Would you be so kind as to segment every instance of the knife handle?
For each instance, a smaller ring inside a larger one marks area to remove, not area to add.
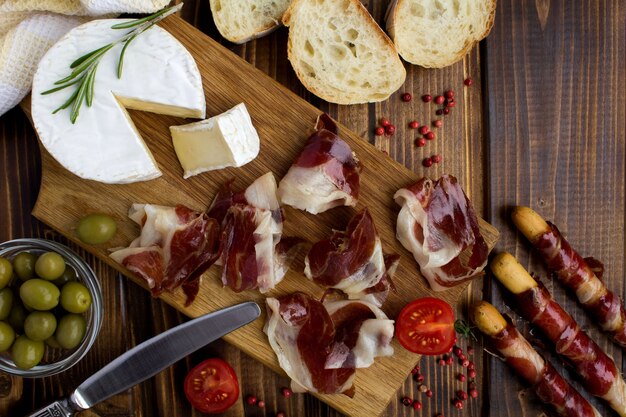
[[[54,402],[24,417],[72,417],[79,409],[67,399],[63,399]]]

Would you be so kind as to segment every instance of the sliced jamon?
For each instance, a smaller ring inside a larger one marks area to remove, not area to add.
[[[309,391],[328,394],[343,393],[350,395],[354,392],[352,386],[356,368],[370,366],[376,356],[387,356],[393,354],[393,349],[390,345],[394,329],[393,320],[388,320],[384,313],[374,305],[359,301],[334,301],[323,303],[314,299],[303,293],[297,292],[283,297],[267,299],[268,316],[264,330],[282,368],[292,380],[292,389],[297,392]]]
[[[386,297],[391,281],[391,272],[395,271],[399,257],[388,257],[386,264],[381,243],[372,218],[367,208],[352,218],[345,231],[334,231],[330,238],[318,242],[313,245],[305,259],[305,275],[322,287],[342,290],[352,299],[359,299],[370,295],[369,300],[380,306]]]
[[[360,183],[359,177],[362,166],[348,145],[337,134],[337,127],[327,114],[323,114],[318,119],[316,127],[317,131],[309,137],[303,150],[279,184],[278,195],[282,203],[315,214],[320,213],[337,206],[355,206],[358,199]]]
[[[275,287],[283,278],[288,268],[290,250],[301,241],[292,238],[280,244],[282,236],[283,222],[284,217],[276,196],[276,183],[272,173],[268,173],[259,178],[244,191],[235,193],[231,189],[231,184],[227,183],[218,194],[207,214],[222,224],[220,263],[223,265],[222,283],[237,292],[257,288],[264,293]]]
[[[216,220],[181,205],[169,207],[146,204],[134,204],[129,211],[129,217],[141,226],[141,234],[127,248],[118,250],[110,254],[113,259],[146,281],[154,297],[166,290],[171,291],[182,285],[187,297],[186,305],[190,304],[198,293],[200,275],[213,264],[219,255],[219,225]]]
[[[397,221],[397,237],[403,246],[411,252],[419,265],[422,273],[427,279],[432,289],[436,291],[441,291],[482,275],[487,262],[488,248],[484,239],[480,232],[477,217],[471,204],[455,177],[449,175],[445,175],[435,182],[425,177],[409,187],[398,190],[394,196],[395,202],[402,206]]]

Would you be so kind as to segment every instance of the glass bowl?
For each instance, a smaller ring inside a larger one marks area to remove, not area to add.
[[[76,348],[69,350],[55,349],[46,345],[42,362],[30,369],[26,370],[18,368],[11,359],[8,352],[0,354],[0,370],[17,376],[33,378],[50,376],[64,371],[70,368],[85,356],[95,341],[102,323],[103,311],[102,291],[98,279],[89,265],[73,251],[64,245],[49,240],[24,238],[8,241],[0,244],[0,257],[12,260],[18,253],[26,251],[37,255],[51,251],[57,252],[65,259],[66,265],[73,268],[77,273],[78,281],[82,283],[89,289],[92,299],[91,307],[83,314],[86,320],[86,333],[81,343]]]

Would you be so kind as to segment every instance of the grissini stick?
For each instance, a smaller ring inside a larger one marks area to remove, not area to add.
[[[545,287],[533,279],[510,253],[501,253],[495,257],[491,263],[491,270],[499,281],[510,291],[515,295],[521,315],[540,329],[555,346],[557,352],[574,367],[587,391],[594,395],[604,399],[621,417],[626,417],[626,384],[612,359],[606,355],[598,345],[577,325],[575,321],[551,296]]]
[[[500,313],[489,303],[482,301],[473,306],[471,313],[472,319],[480,331],[484,333],[492,343],[503,355],[507,364],[520,376],[533,387],[541,401],[553,407],[558,415],[564,417],[600,417],[601,415],[587,400],[558,373],[550,363],[544,360],[518,331],[512,323],[508,323]]]
[[[626,312],[620,298],[608,289],[594,271],[586,260],[571,247],[555,225],[544,220],[538,213],[527,207],[520,206],[513,209],[512,216],[513,222],[539,252],[548,266],[562,283],[575,293],[582,306],[598,323],[604,331],[610,334],[614,341],[622,347],[626,347]]]

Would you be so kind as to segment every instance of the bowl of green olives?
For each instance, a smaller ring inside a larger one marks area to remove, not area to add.
[[[24,377],[45,377],[67,370],[84,357],[95,341],[101,326],[103,315],[102,291],[98,280],[90,266],[78,255],[67,247],[56,242],[42,239],[17,239],[0,244],[0,371]]]

